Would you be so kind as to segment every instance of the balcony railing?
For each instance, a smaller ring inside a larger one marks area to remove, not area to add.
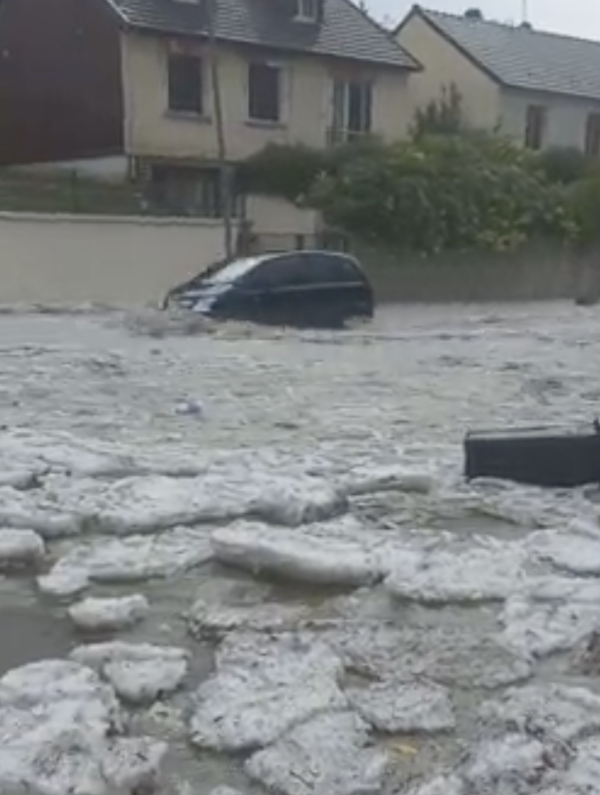
[[[361,131],[330,127],[327,129],[326,138],[326,146],[335,146],[359,140],[370,134],[369,131]]]

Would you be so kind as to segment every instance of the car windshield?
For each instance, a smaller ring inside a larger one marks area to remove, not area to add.
[[[265,260],[265,257],[252,257],[237,259],[227,264],[215,271],[208,274],[204,284],[216,284],[233,282],[239,279],[245,275],[255,267]]]

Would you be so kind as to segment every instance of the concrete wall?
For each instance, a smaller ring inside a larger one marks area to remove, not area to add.
[[[585,298],[598,298],[600,294],[600,254],[596,253],[583,257],[571,252],[550,248],[525,251],[515,255],[447,255],[429,259],[420,259],[416,257],[393,258],[379,251],[355,246],[352,251],[361,261],[373,285],[377,300],[382,303],[395,302],[460,302],[525,301]]]
[[[160,300],[169,288],[200,271],[212,261],[223,256],[223,231],[220,223],[191,221],[176,219],[114,218],[0,213],[0,303],[15,302],[67,303],[88,301],[111,304],[144,304]]]
[[[112,305],[141,305],[158,302],[169,288],[200,271],[211,262],[223,256],[223,229],[219,223],[172,219],[121,218],[0,213],[0,302],[67,303],[97,302]],[[524,252],[517,256],[446,256],[431,260],[407,257],[394,257],[381,251],[352,246],[372,281],[378,302],[506,301],[574,298],[583,293],[588,297],[600,297],[600,255],[591,255],[585,259],[553,249]]]
[[[265,58],[280,63],[283,69],[283,119],[277,124],[256,122],[247,119],[248,93],[247,81],[248,59],[242,50],[220,46],[219,51],[221,89],[228,156],[234,160],[242,159],[271,142],[285,144],[298,142],[320,147],[325,145],[327,130],[332,120],[332,80],[335,70],[346,69],[348,74],[374,80],[373,115],[373,130],[392,140],[405,135],[411,118],[408,97],[408,71],[374,67],[365,64],[351,67],[314,57],[265,54]],[[165,39],[128,33],[122,36],[122,61],[125,114],[125,147],[128,154],[136,156],[194,158],[217,158],[217,144],[209,79],[205,80],[205,116],[168,112],[167,60],[170,43]],[[187,50],[207,58],[200,43],[187,43]]]
[[[272,196],[253,194],[247,197],[246,204],[246,210],[247,218],[253,223],[253,231],[259,235],[268,235],[274,232],[279,235],[287,236],[304,235],[314,235],[320,228],[320,214],[313,210],[301,208],[284,199]]]
[[[524,143],[526,124],[527,107],[532,104],[544,106],[547,112],[547,122],[543,143],[544,147],[576,147],[583,150],[585,145],[587,119],[591,113],[600,113],[600,102],[549,94],[511,90],[503,90],[501,97],[501,129],[520,143]]]
[[[421,72],[412,75],[409,82],[409,95],[412,109],[411,121],[416,110],[425,107],[430,101],[439,99],[443,88],[455,83],[462,95],[465,119],[474,127],[485,129],[495,127],[500,117],[500,94],[498,86],[486,73],[477,67],[418,14],[414,13],[409,17],[396,36],[398,43],[412,54],[424,68]]]

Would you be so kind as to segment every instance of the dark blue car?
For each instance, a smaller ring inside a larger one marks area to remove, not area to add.
[[[340,327],[353,318],[372,318],[374,310],[373,291],[357,260],[343,253],[324,251],[293,251],[236,259],[228,262],[218,263],[191,280],[172,289],[164,300],[164,308],[176,307],[227,320],[241,320],[267,324],[303,327]]]

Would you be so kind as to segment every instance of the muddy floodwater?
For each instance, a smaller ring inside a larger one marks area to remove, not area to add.
[[[491,481],[463,482],[462,440],[466,430],[514,425],[591,423],[600,413],[600,311],[561,304],[507,306],[387,307],[372,324],[340,332],[278,330],[236,326],[193,328],[188,320],[154,313],[47,313],[12,310],[0,318],[0,793],[41,795],[265,795],[511,795],[600,793],[600,508],[596,489],[544,490]]]

